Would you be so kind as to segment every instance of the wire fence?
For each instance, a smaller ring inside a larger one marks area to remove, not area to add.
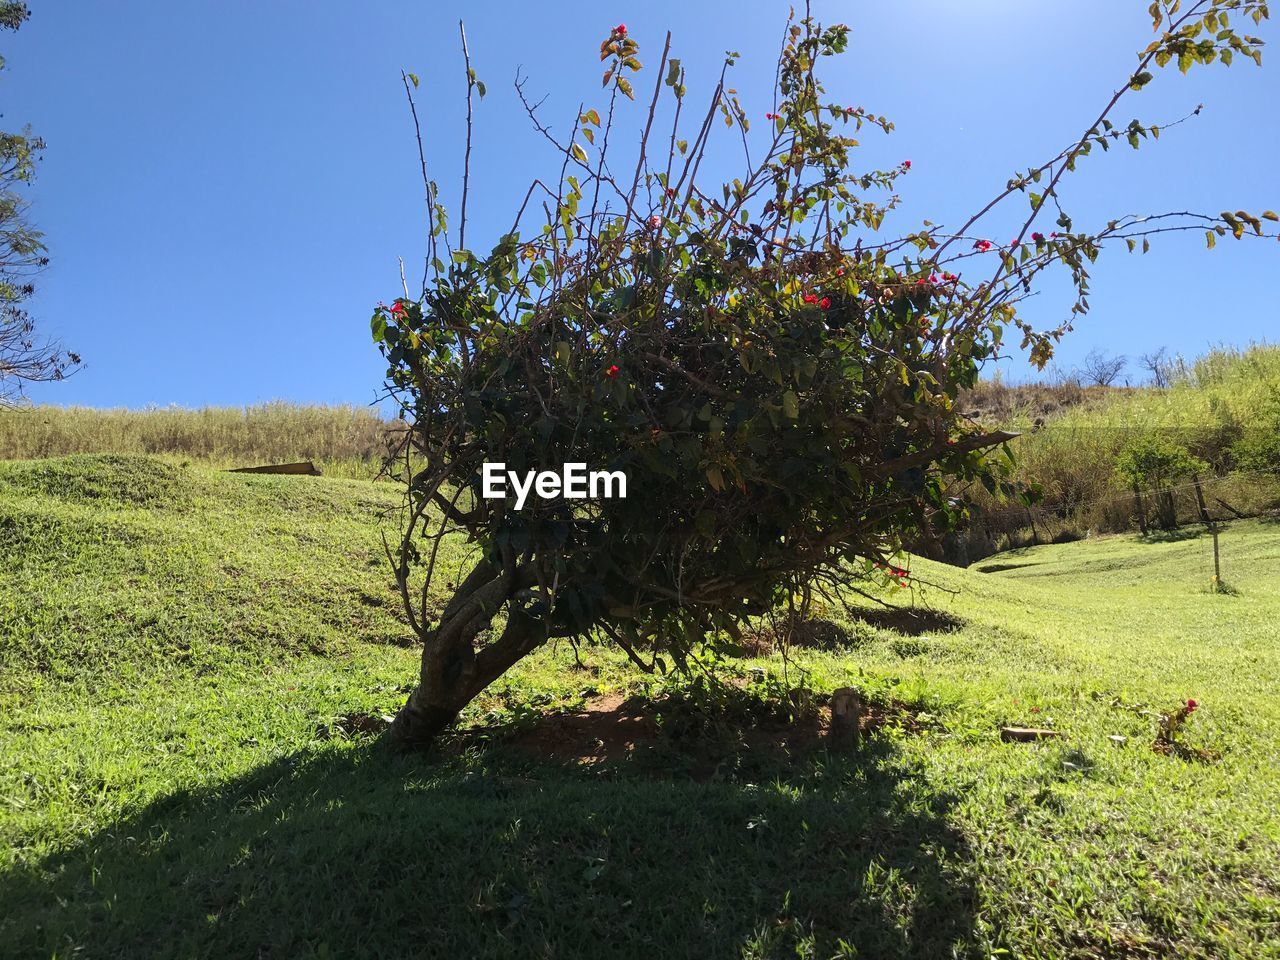
[[[972,508],[972,520],[966,529],[941,541],[938,559],[964,566],[1005,550],[1034,545],[1071,542],[1102,533],[1140,532],[1154,539],[1177,539],[1215,528],[1220,530],[1231,521],[1276,514],[1280,509],[1280,470],[1237,470],[1226,474],[1182,480],[1171,484],[1111,492],[1103,496],[1040,501],[1029,505],[1007,502],[983,504]]]

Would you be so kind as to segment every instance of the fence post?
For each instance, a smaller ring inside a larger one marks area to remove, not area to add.
[[[1205,523],[1211,534],[1213,542],[1214,564],[1214,578],[1213,583],[1215,592],[1222,588],[1220,564],[1219,531],[1217,523],[1208,512],[1199,474],[1193,474],[1192,477],[1201,520]]]

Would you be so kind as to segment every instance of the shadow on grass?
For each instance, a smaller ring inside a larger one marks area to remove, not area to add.
[[[1000,563],[977,565],[973,567],[977,572],[986,573],[996,573],[1040,565],[1042,565],[1042,561],[1030,561],[1022,563]]]
[[[555,957],[862,956],[882,958],[978,955],[965,845],[945,822],[950,802],[901,765],[888,740],[874,739],[854,758],[830,758],[823,752],[705,783],[654,775],[624,762],[605,773],[550,766],[503,747],[471,747],[452,757],[406,757],[381,741],[329,745],[275,761],[216,788],[170,795],[64,853],[0,877],[0,943],[15,956],[154,957]]]
[[[895,631],[906,636],[919,636],[929,633],[939,633],[954,632],[966,624],[963,619],[947,612],[921,607],[909,607],[859,608],[856,613],[856,619],[876,628]]]
[[[1153,544],[1166,543],[1174,543],[1198,539],[1208,534],[1203,526],[1185,526],[1169,530],[1152,530],[1138,538],[1140,542]]]

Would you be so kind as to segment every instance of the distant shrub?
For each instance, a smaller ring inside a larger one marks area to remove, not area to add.
[[[1116,460],[1116,473],[1123,482],[1135,491],[1141,522],[1145,523],[1145,516],[1141,516],[1146,508],[1141,491],[1150,491],[1158,524],[1164,529],[1171,529],[1177,526],[1176,502],[1171,488],[1177,482],[1207,468],[1207,464],[1192,455],[1184,446],[1165,438],[1141,436],[1129,442]]]

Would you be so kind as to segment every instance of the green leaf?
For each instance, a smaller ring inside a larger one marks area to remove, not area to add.
[[[673,87],[677,85],[679,79],[681,60],[677,58],[673,58],[669,63],[668,73],[665,81],[666,85]]]
[[[587,156],[582,147],[579,144],[575,143],[571,147],[571,153],[574,158],[580,162],[585,164],[587,161]]]
[[[417,88],[419,87],[419,78],[416,74],[412,73],[407,74],[409,80],[412,82],[414,87]]]
[[[797,419],[799,416],[799,407],[797,395],[792,391],[788,390],[783,394],[782,401],[782,407],[784,415],[790,419]]]
[[[477,91],[482,99],[486,96],[486,86],[482,81],[476,80],[475,84]]]

